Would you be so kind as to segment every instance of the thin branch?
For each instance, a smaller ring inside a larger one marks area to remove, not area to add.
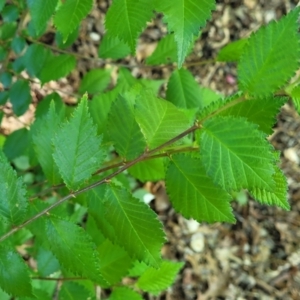
[[[36,280],[53,281],[66,281],[83,280],[88,280],[87,278],[75,277],[71,277],[67,278],[69,277],[64,278],[62,277],[58,278],[50,277],[31,277],[31,279]]]
[[[152,150],[145,152],[135,159],[129,162],[124,164],[124,166],[102,179],[88,186],[70,194],[66,196],[59,200],[29,219],[23,223],[15,227],[5,234],[0,237],[0,243],[6,239],[16,232],[20,230],[29,224],[43,216],[56,207],[70,199],[75,197],[98,186],[108,182],[111,179],[137,163],[143,160],[177,141],[194,131],[200,128],[200,124],[196,124],[191,127],[185,131],[168,141],[157,147]]]

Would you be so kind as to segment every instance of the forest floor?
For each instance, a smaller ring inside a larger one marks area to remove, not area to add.
[[[300,167],[300,118],[291,103],[287,103],[282,109],[270,140],[276,149],[281,151],[281,166],[288,179],[289,191],[289,200],[292,210],[288,212],[278,208],[264,206],[254,202],[245,193],[239,196],[240,201],[233,204],[237,221],[235,225],[217,223],[213,225],[201,224],[183,218],[173,210],[167,198],[163,182],[148,183],[144,186],[156,196],[151,205],[158,214],[165,227],[168,240],[161,252],[165,258],[186,263],[173,286],[159,296],[155,297],[145,294],[145,299],[158,300],[166,299],[173,300],[244,299],[300,299]],[[258,0],[243,0],[234,1],[226,0],[217,2],[217,8],[190,56],[186,62],[186,67],[193,73],[200,84],[226,95],[231,94],[237,90],[236,65],[228,63],[199,64],[198,62],[214,58],[219,49],[231,41],[246,37],[263,25],[274,19],[278,19],[296,5],[297,1],[279,0],[268,1]],[[143,67],[143,61],[154,49],[157,42],[167,31],[159,18],[150,24],[141,37],[137,51],[137,58],[127,58],[117,63],[127,65],[135,76],[155,79],[168,78],[173,70],[171,66],[148,68]],[[103,20],[108,1],[98,0],[97,4],[98,9],[94,10],[82,25],[80,38],[71,50],[84,57],[97,58],[97,49],[104,32]],[[38,88],[32,92],[37,99],[45,92],[52,89],[64,90],[64,100],[72,102],[81,77],[88,70],[97,66],[97,62],[91,59],[79,59],[77,70],[67,79],[45,85],[44,91]],[[48,43],[54,42],[51,32],[43,40]],[[98,66],[107,67],[114,62],[100,61]],[[2,125],[13,131],[12,124],[8,122]]]

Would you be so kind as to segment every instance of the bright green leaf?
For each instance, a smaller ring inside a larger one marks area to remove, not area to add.
[[[249,122],[255,123],[259,125],[259,129],[267,134],[271,134],[273,132],[272,127],[276,122],[276,116],[279,112],[280,109],[287,100],[287,98],[269,97],[265,99],[250,99],[246,101],[241,102],[227,108],[220,112],[219,115],[228,116],[230,115],[238,117],[243,117],[247,118]]]
[[[53,145],[52,141],[59,129],[64,116],[63,114],[57,114],[55,107],[54,102],[52,102],[49,110],[46,116],[40,119],[38,119],[34,125],[36,129],[32,137],[34,144],[34,149],[35,151],[44,173],[49,182],[53,185],[58,184],[62,182],[62,178],[59,172],[59,168],[55,163],[52,153],[53,153]]]
[[[247,39],[241,39],[230,43],[224,47],[220,50],[217,56],[217,61],[227,62],[238,61],[240,61],[239,60],[248,41]]]
[[[288,187],[287,185],[287,181],[282,171],[276,165],[275,172],[273,178],[275,182],[275,188],[270,187],[267,189],[254,188],[250,190],[250,194],[258,201],[263,204],[271,205],[275,205],[282,208],[286,210],[290,210],[290,206],[287,200],[287,191]]]
[[[83,94],[84,93],[86,92],[90,94],[96,94],[102,92],[106,89],[110,82],[110,71],[105,69],[93,69],[84,75],[84,76],[79,87],[79,92]]]
[[[177,61],[177,53],[176,44],[174,38],[174,34],[169,34],[167,35],[161,39],[159,41],[153,53],[146,59],[146,63],[149,65],[156,65],[172,63]]]
[[[265,27],[260,28],[258,31],[250,36],[247,46],[245,46],[238,68],[239,88],[243,91],[248,93],[254,96],[261,97],[269,95],[285,84],[287,80],[291,78],[299,66],[299,56],[300,46],[298,32],[299,26],[297,22],[300,8],[296,8],[286,16],[282,18],[277,22],[271,22]]]
[[[143,135],[138,124],[135,119],[133,106],[129,104],[130,98],[128,102],[128,100],[122,96],[119,96],[114,102],[111,107],[109,115],[107,126],[111,140],[112,140],[117,151],[120,155],[129,160],[133,159],[142,153],[146,148],[146,143]]]
[[[41,33],[41,29],[45,27],[53,13],[55,9],[58,2],[58,0],[46,0],[48,1],[40,0],[27,0],[28,5],[30,14],[31,15],[31,19],[33,23],[38,35]]]
[[[196,107],[201,108],[203,105],[200,96],[200,89],[199,85],[195,80],[192,74],[188,70],[184,69],[180,69],[173,72],[170,78],[167,86],[166,99],[173,103],[176,106],[182,108],[194,108]]]
[[[97,250],[99,254],[100,260],[100,271],[104,278],[108,282],[112,285],[116,284],[121,281],[121,280],[126,274],[132,263],[132,260],[125,250],[123,250],[120,246],[112,244],[109,240],[105,240],[98,248]]]
[[[62,77],[63,77],[67,76],[70,72],[70,71],[74,69],[76,64],[76,60],[74,56],[72,55],[66,54],[62,54],[58,56],[48,56],[48,57],[39,75],[40,76],[38,76],[42,83],[43,84],[52,80],[56,80]]]
[[[110,296],[108,300],[122,300],[126,299],[131,300],[143,300],[143,297],[142,299],[141,295],[134,291],[129,288],[125,287],[118,287],[114,289],[110,295]]]
[[[290,93],[289,93],[292,99],[294,105],[299,115],[300,113],[300,85],[299,85],[295,87],[294,87]]]
[[[101,138],[95,134],[97,134],[97,130],[93,123],[88,111],[86,95],[82,100],[78,106],[69,122],[64,123],[53,140],[54,147],[55,149],[53,155],[55,161],[60,171],[62,177],[68,188],[72,190],[77,190],[84,182],[84,180],[88,180],[101,164],[104,157],[104,154],[101,148]]]
[[[85,18],[92,8],[93,0],[65,0],[59,8],[54,17],[54,24],[57,28],[62,34],[65,41],[71,33],[79,26],[81,20]]]
[[[150,20],[153,14],[153,6],[152,1],[146,0],[114,0],[108,11],[106,15],[106,20],[105,24],[108,34],[113,37],[117,37],[121,40],[128,44],[133,54],[135,51],[138,36],[146,25],[146,22]]]
[[[79,31],[80,27],[78,27],[71,33],[65,41],[62,35],[59,31],[57,31],[55,37],[55,41],[58,47],[62,49],[65,49],[69,47],[74,44],[74,42],[78,39]]]
[[[17,175],[1,152],[0,159],[0,200],[0,215],[6,218],[11,224],[16,225],[20,224],[24,220],[25,214],[27,210],[28,202],[25,196],[26,192],[21,178],[17,178]]]
[[[101,41],[99,46],[98,53],[99,57],[103,58],[120,59],[125,57],[130,54],[130,49],[128,45],[117,37],[112,37],[106,34]]]
[[[157,159],[153,159],[139,162],[128,169],[129,173],[134,177],[139,180],[143,182],[148,181],[154,181],[163,180],[165,176],[164,159],[162,158],[155,158]]]
[[[24,261],[20,256],[15,250],[11,248],[5,247],[2,244],[0,247],[0,286],[3,290],[9,294],[16,296],[32,296],[32,290],[31,283],[29,275],[28,268],[24,262]]]
[[[184,112],[183,112],[178,109],[171,103],[156,97],[149,91],[146,90],[141,96],[139,100],[136,103],[136,119],[140,126],[150,148],[154,148],[173,138],[189,128],[190,123]]]
[[[189,155],[178,154],[173,156],[166,173],[166,180],[167,192],[175,209],[187,218],[192,218],[202,223],[203,221],[211,223],[216,222],[235,222],[230,205],[230,195],[213,183],[212,179],[207,176],[204,168],[200,160]]]
[[[14,37],[15,34],[17,29],[17,25],[16,22],[9,22],[5,23],[2,23],[0,26],[0,39],[4,41]]]
[[[159,266],[161,258],[160,257],[160,249],[164,241],[164,236],[160,222],[158,221],[154,212],[145,204],[132,196],[126,189],[111,184],[107,186],[104,205],[106,211],[105,216],[106,220],[115,228],[115,241],[124,247],[125,249],[131,256],[143,261],[155,267]]]
[[[49,250],[42,248],[44,247],[39,247],[38,250],[36,258],[37,264],[37,269],[40,276],[46,277],[56,272],[60,269],[59,263],[54,255]]]
[[[67,221],[53,217],[46,219],[46,227],[47,239],[50,246],[51,250],[62,266],[73,273],[83,277],[85,277],[102,285],[107,285],[99,271],[99,259],[94,245],[91,240],[90,236],[79,226]]]
[[[168,261],[164,261],[158,269],[152,268],[148,268],[142,275],[137,282],[137,286],[144,291],[150,292],[152,294],[157,295],[161,292],[165,290],[175,281],[175,277],[183,266],[183,263],[180,263]]]
[[[59,299],[62,300],[76,300],[91,299],[91,295],[89,291],[84,287],[75,282],[69,281],[71,282],[64,282],[59,292]]]
[[[202,161],[208,174],[213,180],[217,184],[229,191],[233,190],[238,191],[243,188],[248,189],[255,188],[268,188],[274,186],[273,177],[274,169],[273,164],[274,160],[273,155],[273,150],[270,144],[267,142],[265,134],[257,130],[257,125],[247,122],[245,118],[223,117],[215,117],[204,122],[201,137],[201,152]]]
[[[27,110],[31,102],[31,98],[29,82],[25,80],[17,80],[11,87],[9,93],[10,102],[11,102],[13,106],[13,110],[16,115],[19,116],[23,115]]]
[[[174,32],[174,36],[177,46],[178,67],[181,67],[192,43],[193,43],[195,36],[198,36],[200,28],[204,26],[206,22],[211,16],[211,12],[215,7],[215,2],[211,0],[205,0],[201,1],[195,0],[185,0],[165,1],[155,0],[155,9],[160,12],[164,13],[164,20],[168,25],[169,32]]]

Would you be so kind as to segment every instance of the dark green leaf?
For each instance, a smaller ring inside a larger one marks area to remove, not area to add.
[[[25,80],[17,80],[11,87],[9,93],[10,102],[11,102],[13,106],[13,110],[16,115],[19,116],[23,115],[27,110],[31,102],[31,98],[29,82]]]

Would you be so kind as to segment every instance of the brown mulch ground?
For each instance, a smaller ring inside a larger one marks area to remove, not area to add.
[[[245,205],[233,203],[237,221],[235,225],[222,224],[208,225],[186,220],[174,212],[167,199],[162,182],[149,185],[156,197],[153,204],[165,226],[168,241],[163,248],[164,258],[186,262],[184,267],[173,286],[157,298],[146,294],[145,299],[201,300],[216,299],[300,299],[300,220],[299,216],[300,206],[300,170],[299,165],[300,145],[300,118],[290,103],[283,107],[273,134],[270,138],[275,148],[282,151],[282,168],[287,176],[289,185],[289,200],[292,208],[289,213],[277,208],[263,206],[248,199]],[[225,94],[230,94],[236,91],[236,68],[234,64],[224,64],[198,65],[194,62],[214,57],[219,49],[230,41],[245,37],[274,18],[279,18],[296,5],[297,1],[264,1],[255,0],[233,1],[217,1],[217,8],[211,20],[196,45],[193,53],[187,60],[189,67],[201,85],[211,88]],[[142,63],[153,49],[157,41],[166,31],[159,18],[150,24],[148,29],[142,34],[137,53],[138,60],[129,57],[119,62],[129,65],[134,75],[150,78],[168,78],[173,68],[168,67],[147,68],[133,67]],[[104,31],[103,16],[107,8],[107,1],[99,1],[97,1],[98,10],[94,10],[83,24],[79,42],[71,49],[86,57],[98,57],[97,48]],[[75,98],[71,94],[77,89],[80,78],[86,71],[96,66],[107,67],[107,61],[99,62],[83,59],[78,61],[78,68],[69,79],[46,85],[50,92],[52,88],[63,90],[62,95],[67,102]],[[33,86],[34,97],[39,98],[41,90]],[[47,42],[51,43],[53,39],[49,33]],[[21,122],[30,122],[30,117],[26,119]]]

